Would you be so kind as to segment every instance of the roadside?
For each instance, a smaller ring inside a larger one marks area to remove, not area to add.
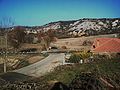
[[[51,71],[56,67],[63,64],[64,57],[64,53],[53,53],[51,54],[47,57],[44,59],[40,61],[30,65],[22,68],[14,71],[15,72],[25,74],[25,75],[38,77],[43,75],[46,74],[46,73]]]
[[[17,69],[19,69],[26,66],[30,65],[39,61],[43,60],[46,56],[45,56],[42,54],[15,54],[11,55],[8,55],[7,58],[7,71],[11,71]],[[4,56],[0,56],[0,60],[1,58],[0,63],[0,73],[4,72],[3,71],[3,62],[5,58]]]

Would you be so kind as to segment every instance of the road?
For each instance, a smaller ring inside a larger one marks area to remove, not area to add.
[[[52,71],[56,66],[61,65],[63,64],[64,58],[65,57],[64,53],[51,53],[49,56],[42,60],[38,62],[28,66],[22,68],[17,70],[12,71],[15,72],[23,74],[30,76],[33,76],[38,77],[43,75],[47,73],[48,72]]]

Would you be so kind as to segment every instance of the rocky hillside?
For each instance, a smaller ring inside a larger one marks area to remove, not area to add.
[[[41,30],[45,31],[48,31],[49,29],[56,30],[59,32],[67,32],[67,34],[72,35],[72,34],[75,35],[80,35],[85,34],[89,35],[93,34],[91,35],[97,34],[101,34],[112,33],[116,33],[120,32],[120,18],[108,19],[102,18],[104,19],[82,19],[71,21],[64,21],[52,22],[48,24],[42,26],[38,29],[36,30],[41,31]]]
[[[23,26],[25,29],[26,27],[26,32],[27,34],[31,33],[36,34],[40,32],[48,32],[46,31],[51,30],[56,31],[57,34],[63,35],[76,36],[91,35],[106,34],[112,33],[110,34],[116,33],[120,33],[120,18],[109,18],[93,19],[89,19],[85,18],[85,19],[74,20],[68,21],[61,21],[53,22],[46,24],[42,26],[30,26],[32,27],[27,26]],[[15,28],[10,28],[13,29]]]

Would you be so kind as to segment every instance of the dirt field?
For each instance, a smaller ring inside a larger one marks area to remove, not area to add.
[[[6,46],[5,47],[6,43],[6,40],[4,36],[0,36],[0,48],[5,48]]]
[[[29,44],[25,43],[19,48],[21,49],[25,49],[32,48],[36,48],[37,50],[41,50],[42,47],[41,44],[37,43],[39,44]]]
[[[69,49],[74,50],[80,50],[78,49],[82,50],[81,49],[89,50],[91,46],[90,44],[86,45],[83,45],[84,41],[88,41],[89,42],[90,40],[91,44],[92,44],[95,38],[106,37],[115,37],[115,34],[111,34],[107,35],[102,35],[94,36],[84,37],[72,38],[60,39],[59,39],[55,42],[51,44],[54,45],[60,48],[63,46],[66,46],[68,50]]]
[[[42,56],[34,56],[27,59],[27,61],[31,64],[41,60],[44,58],[45,58],[45,57],[41,55]]]
[[[11,55],[7,56],[7,67],[9,67],[11,72],[12,69],[17,69],[28,65],[32,64],[45,58],[46,57],[40,54],[32,54],[34,55],[30,54],[23,55],[21,54],[17,54],[15,55]],[[3,62],[5,58],[2,56],[0,56],[0,73],[3,72]],[[9,70],[8,69],[8,71],[9,71]]]

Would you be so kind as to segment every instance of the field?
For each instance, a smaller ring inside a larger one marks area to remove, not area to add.
[[[19,49],[26,49],[31,48],[35,48],[39,50],[41,50],[41,48],[42,48],[40,43],[34,44],[23,43],[20,47]],[[4,36],[0,36],[0,48],[5,48],[6,46],[6,40]],[[9,39],[7,43],[8,48],[10,48],[9,43]]]
[[[0,48],[5,48],[6,42],[6,40],[4,36],[0,36]]]
[[[31,48],[35,48],[39,51],[41,51],[42,47],[40,43],[35,44],[31,44],[25,43],[18,49],[22,50]]]
[[[115,37],[115,34],[111,34],[107,35],[103,35],[93,36],[85,37],[71,38],[59,39],[58,38],[56,42],[52,43],[52,45],[54,45],[60,48],[63,46],[66,46],[67,49],[78,50],[84,49],[85,50],[89,50],[91,46],[91,45],[93,42],[95,38],[106,37]],[[86,44],[82,44],[85,42],[86,40]]]

